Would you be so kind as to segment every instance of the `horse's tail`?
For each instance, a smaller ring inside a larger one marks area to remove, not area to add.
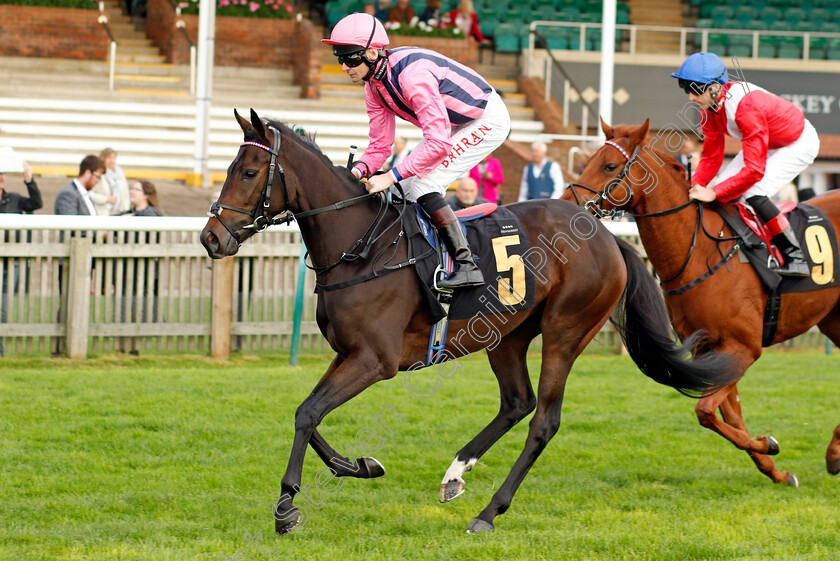
[[[711,393],[739,378],[741,374],[732,355],[710,352],[706,348],[707,339],[705,331],[696,331],[681,344],[672,328],[664,300],[659,287],[634,248],[626,241],[616,238],[627,267],[627,283],[620,303],[611,319],[619,333],[630,356],[645,375],[662,384],[671,386],[687,396],[698,397]]]

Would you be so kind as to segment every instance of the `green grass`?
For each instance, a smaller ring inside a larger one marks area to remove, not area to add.
[[[501,484],[523,445],[528,423],[522,423],[490,450],[467,477],[467,493],[448,505],[437,502],[440,479],[456,453],[498,410],[498,390],[483,354],[471,359],[428,400],[414,398],[399,378],[373,387],[326,418],[321,433],[341,451],[384,405],[393,406],[405,419],[405,425],[393,420],[376,456],[386,466],[386,477],[370,481],[349,479],[331,496],[313,489],[322,462],[309,450],[302,481],[321,508],[308,507],[306,524],[293,536],[275,536],[271,511],[288,458],[295,410],[328,365],[328,357],[305,357],[300,368],[287,367],[288,356],[241,356],[223,364],[192,356],[122,357],[104,356],[81,363],[48,359],[4,360],[0,365],[0,560],[215,560],[247,548],[256,559],[266,558],[246,542],[245,534],[263,533],[259,541],[276,559],[370,559],[757,560],[836,560],[840,549],[839,482],[825,473],[823,454],[838,417],[838,354],[772,352],[765,355],[740,385],[746,421],[753,434],[773,434],[780,442],[779,468],[793,470],[802,482],[799,489],[775,485],[757,472],[747,455],[696,423],[692,401],[643,377],[626,357],[588,355],[578,361],[568,383],[562,428],[523,483],[509,511],[497,519],[494,534],[470,537],[463,531]],[[433,387],[434,369],[413,377],[417,389]]]

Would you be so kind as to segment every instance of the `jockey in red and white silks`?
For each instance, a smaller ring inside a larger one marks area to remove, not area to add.
[[[799,108],[790,102],[748,82],[729,82],[721,87],[717,110],[709,109],[704,112],[705,118],[702,128],[704,139],[702,156],[693,180],[694,184],[713,187],[717,199],[726,202],[742,197],[748,198],[754,195],[773,196],[811,164],[817,156],[820,144],[818,134]],[[725,134],[742,141],[742,149],[726,167],[718,173],[723,162]]]
[[[332,46],[332,51],[353,83],[364,82],[366,107],[370,123],[368,148],[351,170],[358,179],[367,179],[366,189],[372,193],[386,190],[398,181],[405,182],[407,198],[418,203],[429,216],[458,267],[454,274],[437,285],[449,289],[483,285],[483,278],[456,217],[442,196],[451,183],[463,175],[504,142],[510,130],[510,116],[501,98],[484,78],[470,68],[434,51],[413,47],[384,50],[390,41],[382,24],[373,16],[366,14],[351,14],[338,22],[325,42]],[[422,128],[423,139],[401,163],[384,174],[374,175],[390,155],[395,136],[396,116]]]
[[[691,55],[672,76],[678,79],[680,87],[702,111],[702,130],[704,145],[700,161],[689,192],[691,198],[705,202],[717,200],[727,202],[742,198],[755,210],[775,244],[784,254],[784,265],[775,267],[779,274],[791,276],[808,276],[809,270],[795,235],[786,218],[769,198],[777,193],[810,165],[819,153],[819,138],[815,129],[794,104],[748,82],[729,82],[724,62],[715,54],[702,52]],[[721,172],[726,134],[742,141],[742,149]]]

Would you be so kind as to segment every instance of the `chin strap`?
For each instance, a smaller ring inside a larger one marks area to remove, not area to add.
[[[377,80],[381,80],[387,69],[388,56],[380,54],[375,62],[368,64],[370,71],[363,80],[368,81],[372,79]]]

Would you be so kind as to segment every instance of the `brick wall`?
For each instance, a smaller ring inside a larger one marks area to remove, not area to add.
[[[477,67],[479,56],[478,43],[471,38],[461,39],[431,38],[412,36],[389,35],[390,41],[388,48],[395,48],[403,46],[413,46],[431,49],[474,69]]]
[[[97,20],[100,13],[95,10],[71,9],[48,7],[32,7],[0,4],[0,55],[9,56],[28,56],[103,61],[107,59],[109,39],[105,30]]]

